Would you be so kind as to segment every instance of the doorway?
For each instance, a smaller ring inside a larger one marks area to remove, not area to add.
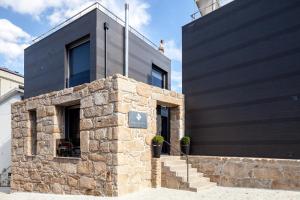
[[[167,107],[162,106],[158,105],[157,108],[157,134],[163,136],[165,141],[167,141],[169,144],[170,142],[170,109]],[[170,154],[170,147],[168,144],[164,143],[162,149],[162,154]]]

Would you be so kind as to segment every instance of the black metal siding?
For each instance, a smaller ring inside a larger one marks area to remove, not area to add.
[[[192,136],[192,154],[235,156],[273,157],[286,158],[300,158],[300,20],[300,2],[296,0],[285,1],[275,0],[271,2],[267,0],[235,0],[235,1],[212,13],[184,26],[183,31],[183,91],[186,96],[186,133]]]
[[[91,56],[90,61],[92,67],[91,70],[91,79],[95,79],[95,67],[96,61],[95,57],[96,53],[96,16],[94,11],[87,14],[45,38],[32,45],[25,49],[24,56],[24,83],[25,87],[24,94],[25,98],[26,98],[53,91],[65,88],[66,46],[82,37],[89,35],[90,39]]]
[[[109,30],[107,32],[107,50],[108,54],[107,67],[108,75],[112,75],[116,73],[123,74],[124,60],[124,27],[100,11],[98,11],[97,14],[97,67],[98,71],[97,73],[97,77],[100,78],[104,77],[104,23],[108,22],[109,26]],[[171,76],[170,59],[163,55],[157,50],[153,48],[134,34],[129,31],[129,77],[133,78],[139,81],[147,83],[151,83],[151,75],[152,63],[158,66],[169,73],[169,81]],[[171,86],[169,82],[169,89]]]
[[[124,27],[100,11],[96,9],[87,14],[38,42],[25,49],[25,98],[26,98],[53,91],[63,89],[65,85],[66,70],[67,66],[66,59],[66,45],[67,45],[87,35],[90,35],[91,53],[91,80],[99,79],[104,77],[104,22],[108,22],[109,26],[107,44],[107,71],[109,76],[118,73],[123,74],[124,56]],[[171,61],[165,56],[132,33],[129,33],[129,77],[147,83],[151,83],[151,71],[153,63],[167,71],[170,79],[171,75]],[[171,87],[169,80],[169,88]]]

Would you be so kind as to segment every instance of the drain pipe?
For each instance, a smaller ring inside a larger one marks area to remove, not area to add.
[[[128,23],[129,19],[129,15],[128,17],[129,11],[129,4],[127,3],[125,3],[125,53],[124,51],[125,55],[124,72],[124,76],[128,77],[128,57],[129,51],[128,47],[129,37],[129,29],[128,31],[129,25]]]
[[[109,29],[109,25],[106,21],[104,24],[104,77],[107,78],[107,36],[108,38],[107,32]]]

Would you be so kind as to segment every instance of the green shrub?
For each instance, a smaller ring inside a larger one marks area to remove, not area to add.
[[[190,143],[190,137],[188,136],[184,136],[181,140],[181,144],[184,145],[189,145]]]
[[[164,137],[160,135],[156,135],[152,140],[153,143],[156,144],[163,144],[164,140]]]

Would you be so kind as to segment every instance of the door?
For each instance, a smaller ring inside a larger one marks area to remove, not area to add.
[[[169,144],[170,142],[170,120],[169,116],[170,116],[169,112],[169,108],[161,106],[158,106],[157,109],[157,134],[163,136],[165,141],[167,141]],[[163,145],[162,152],[164,154],[169,154],[170,152],[170,147],[168,144],[164,143]]]

